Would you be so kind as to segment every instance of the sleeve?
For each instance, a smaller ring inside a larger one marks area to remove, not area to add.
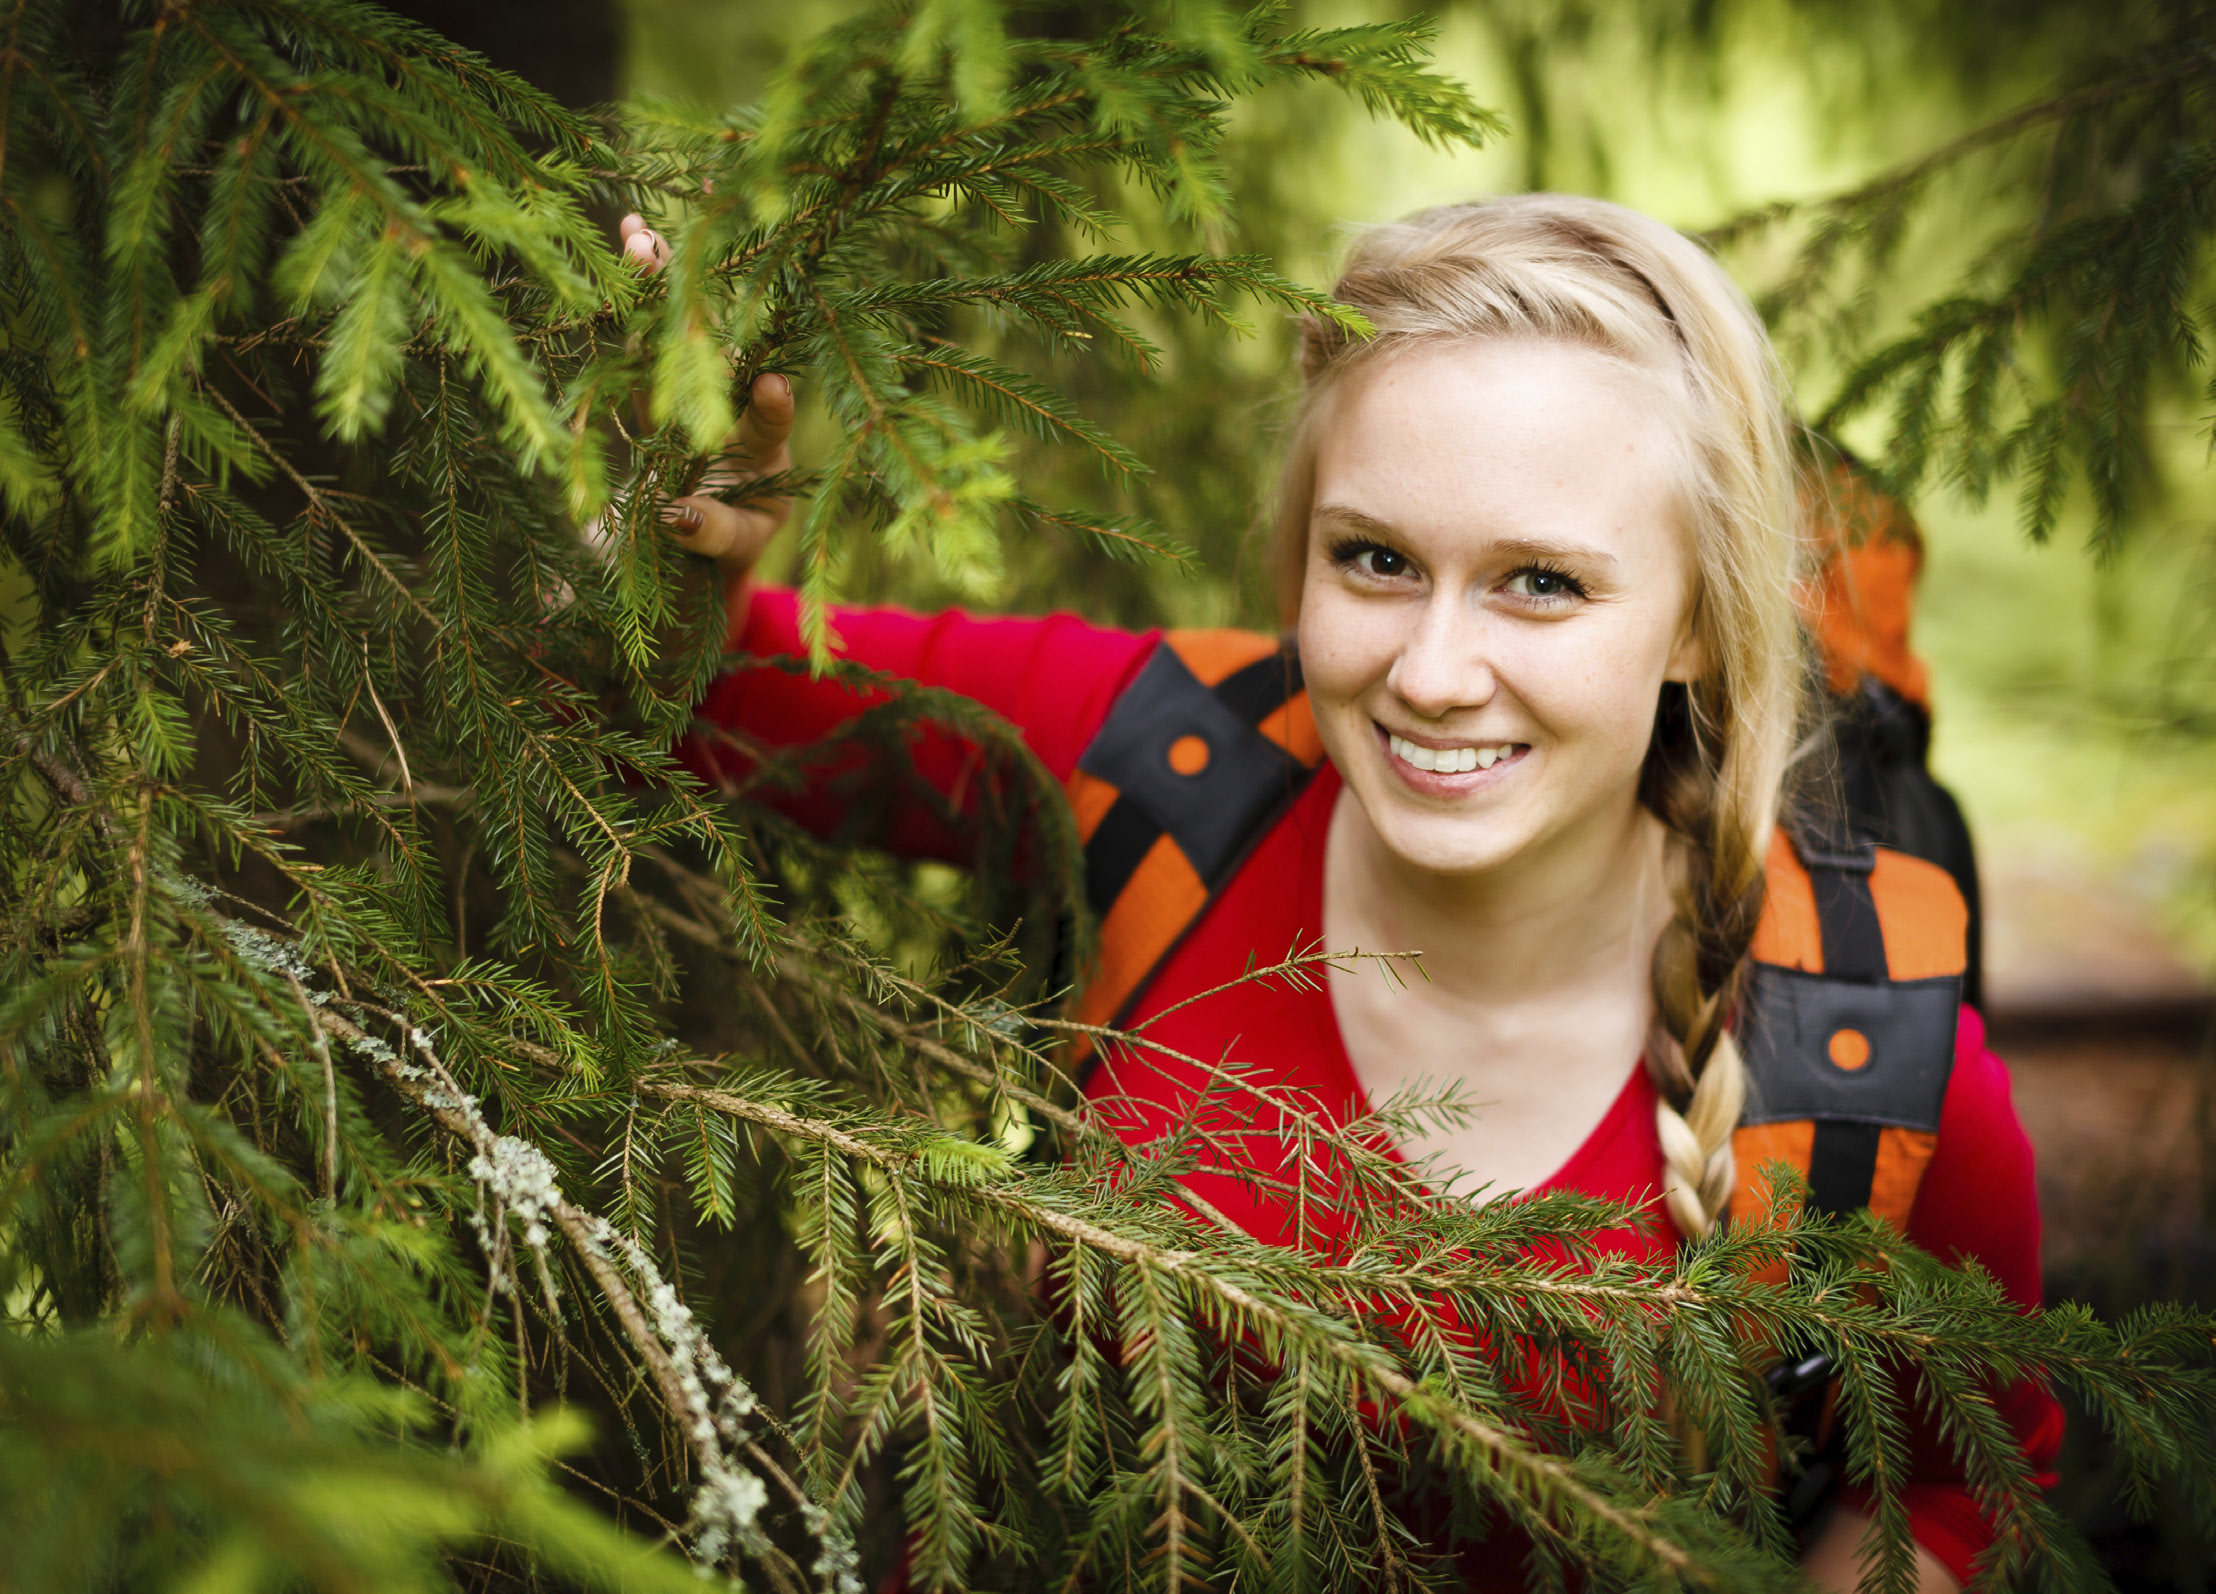
[[[939,726],[913,731],[907,744],[914,775],[927,788],[906,801],[863,743],[839,736],[892,693],[858,690],[771,661],[805,656],[797,593],[759,586],[733,619],[730,650],[752,656],[713,683],[696,713],[696,730],[678,749],[682,762],[714,786],[746,781],[769,755],[801,749],[790,768],[798,781],[761,794],[773,805],[822,834],[857,824],[871,839],[907,855],[960,860],[968,855],[960,836],[996,777],[979,747]],[[1057,780],[1066,780],[1115,699],[1151,651],[1156,636],[1101,628],[1066,613],[1039,618],[980,618],[955,610],[926,616],[892,608],[833,607],[829,614],[833,653],[870,669],[969,697],[1010,721]]]
[[[2041,1233],[2032,1148],[2015,1112],[2008,1070],[1986,1046],[1983,1022],[1973,1010],[1964,1009],[1959,1023],[1954,1070],[1942,1110],[1937,1146],[1917,1195],[1907,1236],[1921,1248],[1951,1265],[1975,1259],[2023,1310],[2041,1304]],[[1949,1447],[1934,1425],[1917,1414],[1911,1424],[1912,1471],[1903,1493],[1914,1538],[1967,1587],[1975,1559],[1991,1542],[1995,1531],[1977,1507]],[[2052,1488],[2064,1425],[2062,1409],[2043,1381],[2029,1380],[1994,1391],[1998,1412],[2014,1431],[2040,1486]],[[1842,1493],[1843,1504],[1867,1511],[1868,1493],[1851,1487]]]

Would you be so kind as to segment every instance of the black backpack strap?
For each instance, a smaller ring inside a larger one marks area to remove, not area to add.
[[[1869,844],[1803,844],[1798,850],[1811,882],[1827,978],[1873,986],[1886,979],[1885,941],[1871,884],[1876,852]],[[1879,1147],[1880,1123],[1868,1119],[1825,1117],[1816,1118],[1807,1171],[1812,1211],[1843,1215],[1869,1205]]]
[[[1795,848],[1810,878],[1822,948],[1824,974],[1828,977],[1873,984],[1887,978],[1885,940],[1871,883],[1876,857],[1874,846],[1864,840],[1841,843],[1802,843]]]
[[[1930,720],[1926,710],[1875,678],[1865,676],[1853,694],[1832,694],[1827,724],[1836,773],[1839,817],[1852,832],[1879,844],[1938,864],[1952,876],[1969,910],[1964,991],[1966,1004],[1982,1009],[1982,906],[1975,847],[1958,802],[1929,770]]]

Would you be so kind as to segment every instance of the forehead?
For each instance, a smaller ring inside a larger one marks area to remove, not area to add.
[[[1611,543],[1661,540],[1657,552],[1676,548],[1676,431],[1666,380],[1603,352],[1558,340],[1517,339],[1429,344],[1379,359],[1350,374],[1331,396],[1319,428],[1314,503],[1352,511],[1410,538],[1606,536]]]

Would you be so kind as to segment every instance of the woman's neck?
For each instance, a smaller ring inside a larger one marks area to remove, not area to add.
[[[1660,821],[1635,801],[1606,824],[1562,838],[1546,854],[1483,873],[1446,875],[1414,867],[1386,849],[1351,790],[1342,787],[1331,822],[1325,885],[1332,920],[1374,939],[1362,951],[1420,951],[1427,981],[1438,993],[1477,1003],[1524,1002],[1541,993],[1618,983],[1629,969],[1642,978],[1656,941],[1671,914],[1667,867],[1667,833]]]

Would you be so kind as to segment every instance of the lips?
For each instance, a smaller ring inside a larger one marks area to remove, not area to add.
[[[1418,771],[1442,775],[1464,774],[1493,768],[1497,764],[1511,760],[1523,749],[1523,744],[1504,742],[1451,744],[1437,747],[1424,745],[1393,733],[1385,732],[1387,747],[1392,760]]]

